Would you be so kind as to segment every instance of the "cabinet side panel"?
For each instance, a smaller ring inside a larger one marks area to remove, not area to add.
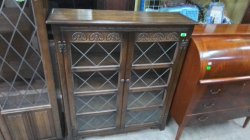
[[[17,115],[12,115],[6,116],[8,126],[10,130],[13,140],[27,140],[31,139],[29,137],[29,131],[25,124],[25,121],[23,117],[24,117],[23,114],[15,114]]]
[[[179,125],[182,123],[183,119],[188,108],[189,103],[191,100],[193,92],[194,94],[195,87],[197,83],[199,77],[200,63],[199,59],[200,61],[199,53],[193,40],[191,40],[191,41],[183,68],[181,72],[181,73],[177,87],[173,100],[170,111],[171,116],[174,118]]]
[[[34,120],[37,125],[36,126],[39,134],[38,134],[40,139],[42,139],[56,137],[54,127],[53,121],[51,116],[51,112],[48,110],[42,110],[44,111],[40,111],[34,112]]]
[[[0,131],[2,138],[3,139],[1,139],[1,138],[0,136],[0,140],[4,139],[2,140],[11,140],[11,136],[10,135],[6,124],[2,115],[0,115],[0,125],[1,123],[0,127]]]

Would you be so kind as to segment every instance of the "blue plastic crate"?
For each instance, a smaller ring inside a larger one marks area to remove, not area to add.
[[[191,19],[197,22],[198,22],[199,10],[198,8],[194,6],[189,6],[191,7],[176,7],[162,8],[158,11],[161,12],[178,12]]]

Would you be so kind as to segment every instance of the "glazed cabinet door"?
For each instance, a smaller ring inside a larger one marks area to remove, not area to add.
[[[180,54],[179,47],[179,33],[173,32],[139,32],[135,33],[129,33],[129,44],[127,64],[127,69],[125,78],[126,80],[124,91],[123,118],[122,127],[140,127],[159,126],[164,115],[164,109],[169,90],[170,90],[169,85],[171,88],[171,78],[176,68],[176,59],[178,60]]]
[[[120,123],[123,89],[124,78],[127,47],[127,38],[128,34],[117,32],[77,32],[65,31],[63,34],[63,40],[65,40],[66,48],[63,54],[64,60],[68,94],[71,118],[71,122],[74,134],[74,136],[88,134],[106,130],[106,131],[120,128]]]
[[[1,117],[4,118],[4,123],[9,124],[2,128],[3,123],[1,123],[1,130],[4,130],[3,136],[7,139],[6,136],[7,129],[11,134],[11,138],[15,140],[30,140],[34,139],[38,140],[47,139],[60,139],[62,138],[59,114],[57,103],[50,53],[48,42],[44,15],[42,14],[44,5],[42,0],[26,0],[24,1],[9,0],[5,1],[0,1],[0,62],[0,109]],[[38,116],[36,112],[42,112],[47,109],[47,113],[41,113]],[[35,114],[37,115],[26,115],[28,114]],[[33,130],[37,128],[37,131]]]

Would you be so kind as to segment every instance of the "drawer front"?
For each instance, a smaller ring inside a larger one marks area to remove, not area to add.
[[[26,114],[24,113],[18,113],[16,114],[8,115],[4,116],[5,118],[5,120],[8,126],[8,128],[11,134],[13,140],[29,140],[34,139],[33,135],[32,134],[32,130],[30,126],[29,128],[29,120]]]
[[[212,99],[202,100],[192,103],[191,108],[189,111],[189,114],[206,113],[204,112],[218,111],[220,110],[233,108],[235,103],[235,100],[228,99],[227,97],[224,98],[218,98]]]
[[[234,106],[239,107],[246,106],[250,106],[250,82],[245,82],[245,84],[244,84],[242,89],[237,96],[237,98],[235,100]]]
[[[194,97],[193,100],[202,100],[216,98],[224,98],[226,97],[231,99],[235,99],[242,88],[243,88],[244,82],[229,82],[231,83],[226,82],[228,83],[223,83],[217,84],[219,83],[213,84],[199,85],[197,89]]]
[[[197,115],[193,115],[187,116],[187,121],[188,119],[186,126],[191,126],[198,125],[209,124],[218,122],[228,120],[242,117],[246,117],[250,116],[250,107],[244,107],[246,108],[231,109],[233,110],[220,111],[212,113],[206,113]]]

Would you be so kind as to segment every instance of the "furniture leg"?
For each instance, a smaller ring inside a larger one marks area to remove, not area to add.
[[[245,128],[248,124],[250,120],[250,117],[247,117],[244,123],[243,128]]]
[[[179,126],[176,136],[175,140],[179,140],[185,127],[181,126]]]

